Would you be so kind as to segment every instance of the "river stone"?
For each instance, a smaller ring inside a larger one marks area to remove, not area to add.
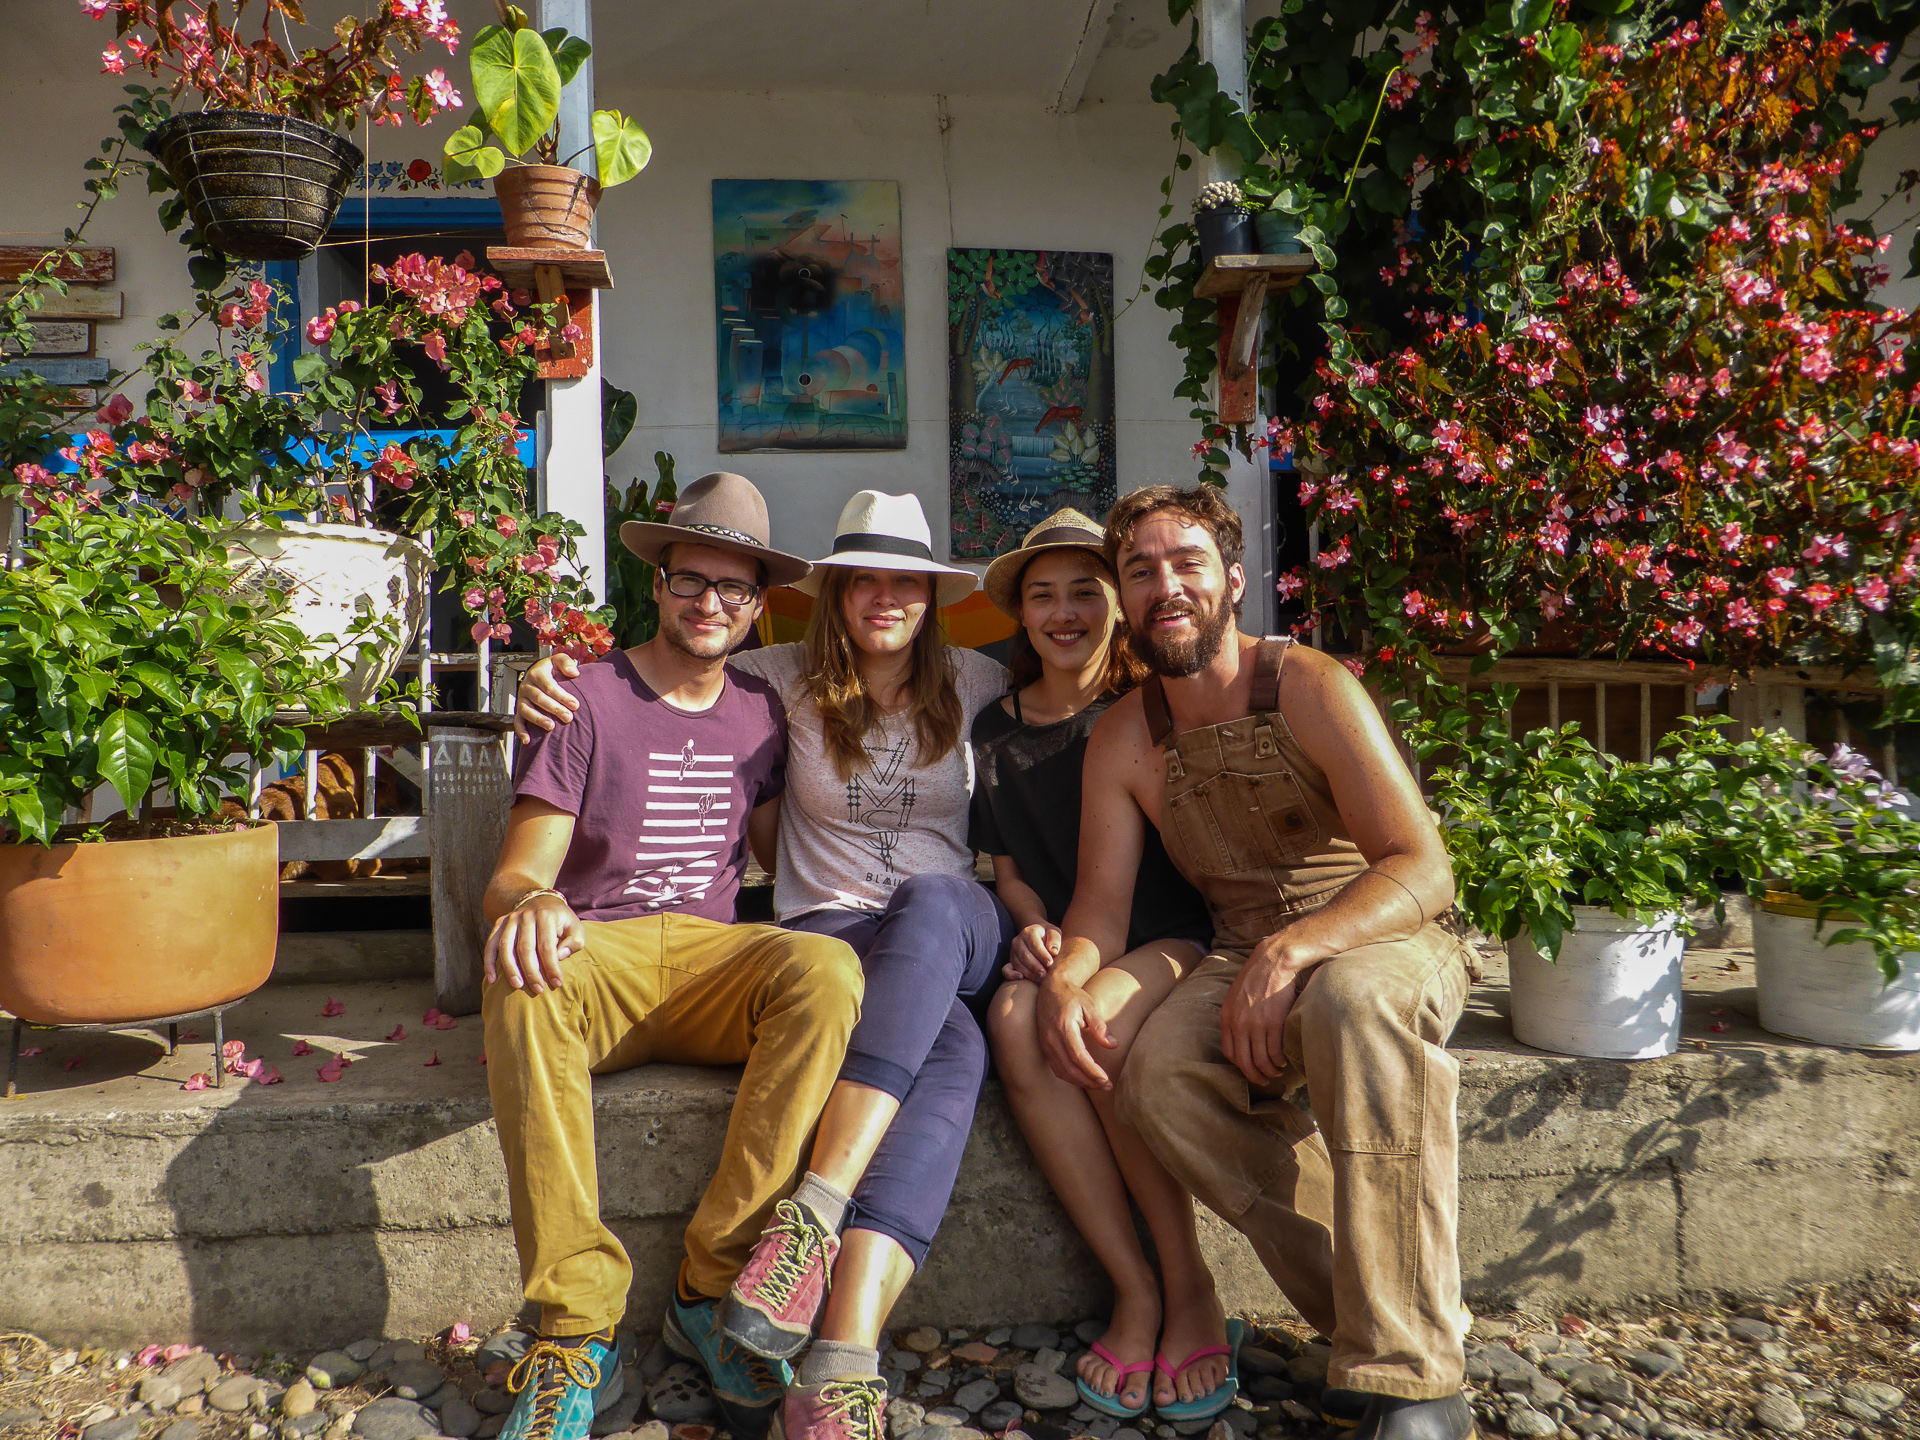
[[[1632,1403],[1634,1396],[1634,1388],[1631,1380],[1606,1365],[1584,1364],[1575,1368],[1567,1378],[1568,1387],[1577,1395],[1599,1402]]]
[[[1738,1339],[1751,1343],[1779,1339],[1782,1333],[1777,1327],[1765,1321],[1744,1317],[1739,1317],[1727,1321],[1725,1326],[1727,1333]]]
[[[87,1428],[82,1432],[83,1440],[137,1440],[142,1425],[138,1416],[123,1416],[102,1421]]]
[[[670,1424],[708,1421],[717,1414],[717,1405],[700,1371],[691,1362],[681,1361],[670,1366],[648,1386],[646,1397],[648,1407],[656,1417]]]
[[[1754,1420],[1761,1428],[1782,1433],[1797,1433],[1806,1427],[1807,1421],[1799,1406],[1789,1399],[1774,1394],[1761,1394],[1753,1403]]]
[[[1072,1331],[1082,1345],[1089,1346],[1103,1336],[1109,1327],[1105,1322],[1093,1319],[1087,1319],[1076,1323]]]
[[[1329,1362],[1328,1355],[1316,1353],[1313,1346],[1288,1360],[1288,1378],[1296,1385],[1325,1385]]]
[[[1509,1434],[1516,1437],[1544,1437],[1556,1434],[1559,1427],[1557,1422],[1536,1410],[1525,1406],[1516,1406],[1508,1414],[1506,1425]]]
[[[989,1331],[982,1337],[983,1343],[996,1347],[1003,1347],[1010,1342],[1013,1332],[1011,1328],[1003,1326]]]
[[[1890,1384],[1863,1381],[1850,1383],[1842,1387],[1842,1394],[1881,1413],[1889,1413],[1899,1408],[1908,1398],[1906,1392]]]
[[[180,1383],[161,1374],[155,1374],[144,1378],[138,1387],[137,1396],[139,1402],[157,1410],[173,1408],[184,1397],[184,1390]]]
[[[366,1361],[369,1371],[390,1371],[398,1365],[423,1362],[427,1358],[424,1344],[411,1340],[388,1340]]]
[[[923,1363],[921,1356],[909,1350],[897,1348],[886,1352],[882,1363],[887,1367],[906,1373],[915,1373],[920,1369]]]
[[[160,1440],[197,1440],[201,1433],[203,1422],[198,1419],[188,1418],[177,1420],[161,1433]]]
[[[1078,1403],[1078,1390],[1071,1381],[1036,1366],[1023,1364],[1015,1369],[1014,1386],[1016,1396],[1026,1407],[1038,1410],[1069,1409]]]
[[[523,1358],[531,1342],[531,1337],[522,1331],[509,1329],[501,1332],[487,1339],[477,1348],[474,1358],[475,1368],[483,1373],[490,1365],[503,1361],[512,1364]]]
[[[1877,1424],[1880,1420],[1880,1414],[1870,1405],[1851,1396],[1843,1394],[1838,1401],[1839,1408],[1852,1418],[1865,1424]]]
[[[439,1434],[435,1416],[415,1402],[396,1397],[383,1397],[362,1408],[355,1417],[352,1432],[366,1440],[414,1440],[418,1437]]]
[[[283,1416],[290,1419],[312,1413],[318,1405],[318,1396],[312,1384],[304,1379],[297,1379],[280,1396],[280,1411]]]
[[[1029,1323],[1015,1327],[1011,1333],[1011,1343],[1016,1348],[1029,1351],[1059,1348],[1061,1338],[1056,1328],[1045,1324]]]
[[[442,1434],[465,1440],[477,1431],[482,1421],[482,1416],[478,1409],[462,1396],[456,1394],[445,1403],[440,1412],[440,1430]],[[638,1408],[638,1397],[630,1397],[635,1399],[635,1412]]]
[[[341,1348],[343,1352],[355,1361],[364,1365],[373,1355],[379,1351],[384,1342],[376,1338],[363,1338]]]
[[[1634,1369],[1645,1375],[1656,1379],[1685,1368],[1681,1360],[1667,1354],[1650,1350],[1628,1350],[1623,1352],[1621,1358]]]
[[[472,1440],[495,1440],[503,1428],[507,1418],[505,1415],[488,1415],[483,1419],[479,1428]],[[661,1426],[663,1434],[666,1427]]]
[[[1478,1355],[1497,1378],[1519,1378],[1531,1381],[1541,1375],[1540,1369],[1520,1355],[1503,1346],[1491,1345],[1480,1348]]]
[[[929,1326],[918,1326],[906,1332],[900,1339],[901,1347],[920,1355],[929,1354],[940,1346],[942,1337],[939,1331]]]
[[[961,1386],[954,1396],[954,1404],[972,1414],[981,1412],[990,1403],[1000,1398],[1000,1386],[994,1381],[987,1379],[978,1379]]]
[[[971,1418],[970,1414],[956,1406],[943,1406],[927,1410],[925,1418],[926,1425],[952,1428],[966,1425]]]
[[[1035,1367],[1053,1374],[1060,1374],[1067,1357],[1064,1352],[1057,1349],[1043,1347],[1035,1353],[1032,1363]]]
[[[250,1375],[241,1375],[227,1379],[213,1389],[208,1396],[208,1404],[212,1409],[225,1413],[237,1413],[248,1408],[257,1390],[261,1388],[262,1382]]]
[[[472,1398],[472,1403],[477,1410],[484,1415],[505,1415],[512,1407],[514,1398],[504,1390],[486,1387],[479,1390]]]
[[[634,1391],[628,1391],[593,1417],[590,1423],[590,1434],[601,1437],[614,1435],[629,1429],[638,1417],[644,1396]],[[445,1430],[447,1434],[453,1435],[459,1432]],[[476,1412],[475,1429],[479,1425]]]
[[[326,1430],[331,1422],[332,1417],[321,1411],[315,1411],[298,1417],[284,1421],[279,1430],[284,1440],[308,1440]]]
[[[910,1400],[894,1400],[886,1406],[886,1429],[891,1440],[902,1440],[907,1435],[917,1431],[926,1425],[925,1408]]]
[[[647,1421],[637,1426],[629,1433],[633,1440],[669,1440],[670,1433],[667,1425],[656,1419]]]
[[[394,1392],[403,1399],[424,1400],[440,1389],[446,1382],[445,1372],[437,1365],[425,1360],[396,1362],[387,1369],[388,1381]]]
[[[1530,1384],[1527,1395],[1536,1409],[1561,1403],[1564,1399],[1566,1394],[1565,1388],[1558,1382],[1542,1373]]]
[[[1687,1357],[1686,1347],[1673,1338],[1662,1338],[1651,1341],[1647,1347],[1649,1351],[1663,1355],[1684,1363]]]
[[[319,1390],[343,1388],[357,1382],[365,1373],[365,1366],[343,1351],[328,1351],[315,1356],[306,1367],[306,1378]]]
[[[985,1406],[979,1413],[978,1418],[981,1424],[991,1431],[999,1432],[1018,1422],[1024,1413],[1022,1405],[1014,1400],[999,1400]]]
[[[43,1417],[38,1405],[30,1405],[0,1409],[0,1430],[38,1423]]]

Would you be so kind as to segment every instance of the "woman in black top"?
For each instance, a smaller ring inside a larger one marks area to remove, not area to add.
[[[1011,695],[980,712],[971,731],[977,769],[971,824],[974,847],[992,856],[998,893],[1018,928],[1003,984],[990,1007],[990,1032],[998,1071],[1029,1145],[1079,1229],[1113,1279],[1116,1301],[1109,1329],[1079,1363],[1078,1388],[1089,1405],[1128,1419],[1146,1411],[1150,1387],[1158,1404],[1229,1402],[1224,1314],[1197,1242],[1191,1199],[1112,1113],[1112,1091],[1091,1091],[1052,1073],[1042,1055],[1035,1023],[1039,984],[1053,964],[1077,873],[1082,769],[1089,733],[1100,714],[1139,679],[1139,667],[1124,644],[1116,588],[1103,554],[1104,530],[1079,512],[1063,509],[1030,531],[1020,549],[993,562],[983,587],[994,604],[1022,624],[1014,642]],[[1134,894],[1129,953],[1103,969],[1088,986],[1113,990],[1104,1065],[1115,1076],[1142,1021],[1205,954],[1211,931],[1204,901],[1175,870],[1155,832],[1149,834]],[[1139,1243],[1128,1204],[1130,1191],[1153,1235],[1163,1274],[1157,1278]],[[1192,1358],[1160,1367],[1170,1373],[1152,1378],[1156,1355]]]

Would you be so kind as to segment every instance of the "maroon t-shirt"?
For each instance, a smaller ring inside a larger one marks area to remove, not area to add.
[[[609,921],[673,911],[731,923],[745,861],[747,817],[756,806],[783,793],[787,742],[784,708],[770,685],[729,671],[720,697],[704,712],[688,713],[665,703],[647,684],[624,651],[615,651],[563,685],[583,702],[571,721],[524,744],[516,766],[516,798],[539,798],[576,815],[576,826],[555,886],[582,920]]]

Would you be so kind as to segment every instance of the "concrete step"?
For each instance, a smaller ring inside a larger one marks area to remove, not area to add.
[[[443,1033],[422,1028],[430,981],[272,985],[229,1013],[228,1034],[280,1068],[285,1083],[183,1092],[181,1082],[213,1066],[205,1038],[170,1056],[151,1031],[33,1033],[44,1054],[22,1062],[22,1097],[0,1107],[0,1330],[21,1328],[61,1342],[175,1342],[315,1349],[368,1334],[424,1335],[458,1320],[489,1328],[520,1309],[519,1282],[476,1016]],[[1461,1075],[1461,1250],[1468,1294],[1485,1306],[1612,1301],[1709,1289],[1743,1295],[1792,1283],[1852,1280],[1920,1255],[1920,1058],[1865,1055],[1782,1041],[1755,1026],[1748,956],[1697,950],[1688,954],[1686,1045],[1674,1058],[1632,1063],[1571,1059],[1519,1047],[1506,1028],[1504,974],[1495,963],[1449,1047]],[[901,1323],[983,1324],[1103,1313],[1104,1280],[1056,1203],[990,1082],[944,1226],[928,1263],[895,1312]],[[680,1257],[680,1235],[716,1159],[734,1093],[732,1070],[655,1066],[595,1080],[602,1210],[635,1259],[634,1324],[650,1326]],[[1287,1308],[1237,1234],[1205,1215],[1202,1237],[1230,1308],[1260,1316]],[[334,1053],[355,1059],[340,1081],[322,1084],[316,1071]],[[337,1019],[320,1014],[329,996],[346,1005]]]

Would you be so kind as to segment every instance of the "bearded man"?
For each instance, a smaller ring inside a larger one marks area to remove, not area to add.
[[[1215,948],[1144,1024],[1117,1083],[1117,1109],[1174,1177],[1249,1238],[1268,1272],[1307,1321],[1333,1340],[1328,1385],[1367,1394],[1355,1440],[1465,1440],[1474,1430],[1463,1387],[1463,1324],[1457,1252],[1457,1064],[1444,1050],[1470,983],[1467,947],[1433,922],[1453,902],[1452,870],[1432,816],[1372,701],[1339,660],[1285,640],[1248,637],[1234,625],[1245,589],[1241,521],[1217,489],[1153,486],[1125,497],[1107,517],[1107,545],[1135,649],[1154,674],[1098,721],[1085,758],[1081,836],[1086,837],[1064,943],[1040,998],[1042,1043],[1057,1074],[1093,1090],[1110,1084],[1086,1046],[1105,1043],[1105,1019],[1084,981],[1125,950],[1124,926],[1147,825],[1158,825],[1173,861],[1209,902]],[[1293,1102],[1303,1088],[1312,1113]]]

